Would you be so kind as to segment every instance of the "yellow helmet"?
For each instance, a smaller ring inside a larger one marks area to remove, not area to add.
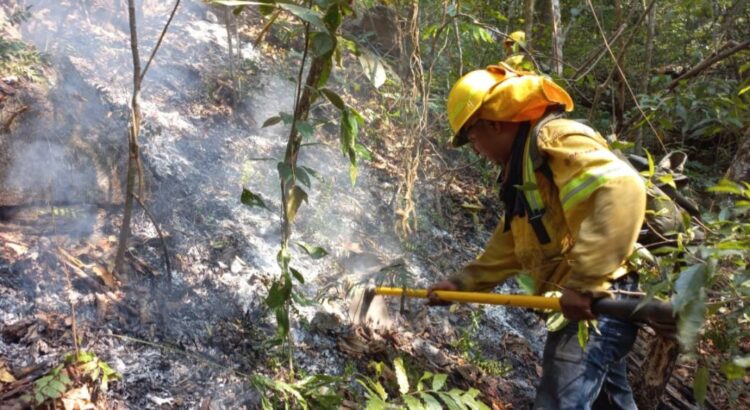
[[[447,103],[447,112],[449,123],[453,132],[454,136],[458,135],[460,130],[473,114],[481,107],[484,97],[489,93],[493,86],[503,81],[505,77],[504,73],[493,72],[486,70],[475,70],[461,77],[453,86],[448,96]]]
[[[453,146],[458,147],[468,142],[467,137],[461,130],[469,119],[476,114],[480,118],[491,121],[514,122],[532,121],[541,117],[549,105],[562,105],[566,111],[573,111],[574,104],[567,92],[549,79],[530,72],[514,70],[503,62],[489,66],[485,69],[473,71],[463,76],[455,83],[448,96],[447,105],[447,113],[453,136],[450,141]]]

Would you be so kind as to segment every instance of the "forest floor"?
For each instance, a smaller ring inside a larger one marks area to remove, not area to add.
[[[2,198],[0,277],[0,408],[22,408],[22,396],[40,392],[39,381],[77,348],[93,353],[122,376],[103,391],[100,384],[74,383],[64,397],[104,408],[253,408],[259,406],[259,394],[245,375],[260,374],[275,377],[285,372],[284,352],[267,344],[276,335],[275,322],[263,303],[269,284],[277,274],[276,256],[279,242],[277,160],[283,152],[288,126],[259,127],[269,116],[291,111],[295,54],[266,45],[259,51],[247,45],[242,73],[244,91],[237,98],[229,89],[224,26],[214,12],[197,2],[186,2],[178,13],[143,87],[144,123],[141,144],[147,187],[144,200],[164,231],[173,266],[169,276],[163,266],[162,244],[148,216],[140,209],[135,215],[125,274],[116,277],[108,273],[120,221],[121,189],[131,68],[125,10],[82,8],[78,2],[36,1],[30,19],[20,27],[20,38],[42,50],[48,61],[44,82],[13,82],[15,94],[8,100],[28,107],[0,138],[5,160],[0,162]],[[389,139],[368,134],[362,141],[374,151],[373,163],[363,164],[355,187],[349,181],[348,166],[327,126],[322,126],[318,144],[305,147],[299,163],[316,170],[320,177],[313,181],[308,205],[302,208],[292,240],[323,246],[330,254],[314,261],[297,247],[291,264],[305,276],[304,294],[317,302],[299,308],[293,324],[294,360],[299,375],[328,374],[343,377],[339,392],[356,408],[364,396],[354,379],[374,374],[368,363],[404,357],[410,369],[450,374],[449,385],[462,388],[475,387],[498,408],[528,408],[533,397],[544,334],[542,317],[534,312],[498,308],[429,308],[412,301],[400,315],[397,301],[376,302],[373,310],[382,326],[371,328],[354,324],[349,314],[352,287],[381,275],[403,276],[422,288],[474,257],[493,229],[498,210],[489,190],[475,188],[468,173],[446,190],[420,186],[417,198],[426,207],[440,200],[445,211],[420,213],[420,232],[406,240],[395,234],[392,213],[398,173],[389,165],[399,152]],[[142,55],[151,50],[171,5],[153,2],[140,17]],[[243,186],[262,195],[270,210],[246,207],[238,201]],[[468,196],[485,205],[475,217],[461,206]],[[333,84],[346,84],[345,73],[334,71]]]

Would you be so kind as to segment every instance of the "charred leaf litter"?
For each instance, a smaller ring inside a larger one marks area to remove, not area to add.
[[[85,9],[75,1],[32,1],[32,18],[22,26],[22,38],[46,53],[51,61],[49,84],[31,89],[31,111],[2,142],[12,160],[1,168],[3,205],[28,205],[0,221],[0,237],[4,243],[0,260],[0,357],[17,378],[41,376],[72,350],[70,299],[76,305],[76,326],[83,348],[94,352],[124,376],[112,384],[103,402],[107,408],[256,408],[259,393],[233,371],[268,374],[273,358],[264,342],[275,334],[274,318],[265,311],[263,301],[272,278],[277,274],[280,206],[276,159],[282,156],[288,129],[282,125],[260,128],[266,118],[292,110],[293,84],[287,79],[294,70],[246,46],[244,53],[248,74],[246,97],[233,109],[222,100],[222,83],[226,78],[226,31],[213,10],[197,1],[184,1],[144,82],[142,98],[144,123],[140,140],[147,188],[147,204],[166,233],[173,266],[171,287],[166,285],[160,240],[148,217],[136,206],[127,267],[130,273],[122,285],[108,286],[107,277],[95,268],[113,259],[123,196],[118,182],[124,173],[125,134],[132,73],[126,13],[92,1]],[[490,234],[485,228],[461,235],[433,226],[419,233],[422,252],[408,252],[394,233],[390,201],[395,191],[394,177],[364,164],[355,187],[350,184],[347,164],[331,134],[319,144],[303,148],[299,164],[315,169],[322,177],[312,181],[309,200],[296,220],[294,240],[320,245],[331,253],[316,262],[295,247],[292,265],[304,274],[306,296],[323,301],[300,309],[293,330],[296,367],[306,373],[341,374],[348,365],[366,373],[369,360],[389,361],[398,354],[410,356],[422,369],[451,374],[454,383],[480,388],[485,394],[521,408],[530,405],[543,336],[539,316],[529,312],[488,307],[480,315],[481,328],[473,337],[486,358],[505,361],[512,370],[502,377],[483,374],[450,345],[469,324],[469,306],[448,315],[443,309],[426,310],[419,302],[410,303],[404,317],[398,314],[398,301],[389,301],[388,330],[371,330],[351,325],[347,289],[387,267],[409,273],[417,286],[426,286],[440,276],[429,255],[448,248],[451,265],[458,266],[476,254]],[[169,2],[147,1],[140,17],[140,54],[149,52],[170,9]],[[238,195],[244,185],[263,196],[270,211],[241,205]],[[422,186],[418,196],[426,201],[438,188]],[[49,203],[66,205],[50,209]]]

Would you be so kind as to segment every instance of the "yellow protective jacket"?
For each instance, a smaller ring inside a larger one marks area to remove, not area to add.
[[[540,154],[546,159],[554,179],[554,183],[540,172],[529,171],[536,180],[537,190],[546,210],[541,219],[552,241],[542,246],[526,216],[515,216],[511,221],[509,230],[504,231],[504,224],[500,223],[480,256],[450,278],[462,290],[487,291],[510,276],[522,271],[530,275],[535,281],[535,294],[568,288],[601,296],[606,296],[610,281],[626,274],[625,263],[632,251],[642,225],[646,206],[645,183],[633,168],[618,158],[608,149],[606,141],[597,132],[585,125],[568,119],[555,119],[542,126],[536,139]],[[524,155],[529,156],[527,147]]]

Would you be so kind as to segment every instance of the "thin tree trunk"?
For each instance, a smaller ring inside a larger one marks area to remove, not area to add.
[[[558,76],[562,76],[563,64],[563,57],[561,31],[561,13],[559,0],[551,0],[550,3],[551,18],[552,24],[552,48],[553,70]]]
[[[532,49],[533,27],[534,15],[534,6],[535,0],[525,0],[524,5],[524,20],[525,25],[524,29],[526,37],[526,48],[529,53],[531,53]]]
[[[230,75],[233,88],[234,86],[233,95],[236,90],[236,79],[234,63],[234,57],[233,36],[231,28],[231,23],[232,13],[230,7],[225,7],[225,24],[227,39],[228,52]]]
[[[618,133],[624,123],[625,98],[625,79],[619,74],[615,76],[614,103],[613,109],[615,121],[615,133]],[[619,0],[614,0],[614,8],[616,23],[617,27],[623,24],[623,17],[621,1]],[[625,53],[622,54],[620,65],[624,66],[625,58]],[[622,42],[622,37],[615,45],[619,46]]]
[[[726,174],[726,178],[737,181],[750,182],[750,128],[748,128],[743,136],[733,160]]]
[[[663,395],[672,373],[679,351],[679,346],[677,342],[661,338],[657,336],[653,336],[648,344],[648,350],[644,358],[642,367],[638,369],[638,373],[641,377],[635,378],[632,388],[634,395],[634,399],[639,409],[646,410],[656,410],[659,406]]]
[[[646,52],[644,64],[644,69],[642,74],[641,93],[648,94],[652,66],[654,43],[656,32],[656,7],[652,7],[649,12],[647,18],[647,24],[648,30],[646,42]],[[639,154],[642,150],[643,144],[643,129],[639,127],[635,141],[635,152]]]
[[[125,200],[123,218],[113,272],[121,276],[125,252],[130,234],[130,228],[133,206],[133,198],[139,166],[139,154],[138,139],[141,116],[139,101],[141,86],[141,67],[138,47],[137,28],[134,0],[128,0],[129,23],[131,38],[131,51],[133,62],[133,91],[131,101],[131,111],[128,135],[128,162]]]

